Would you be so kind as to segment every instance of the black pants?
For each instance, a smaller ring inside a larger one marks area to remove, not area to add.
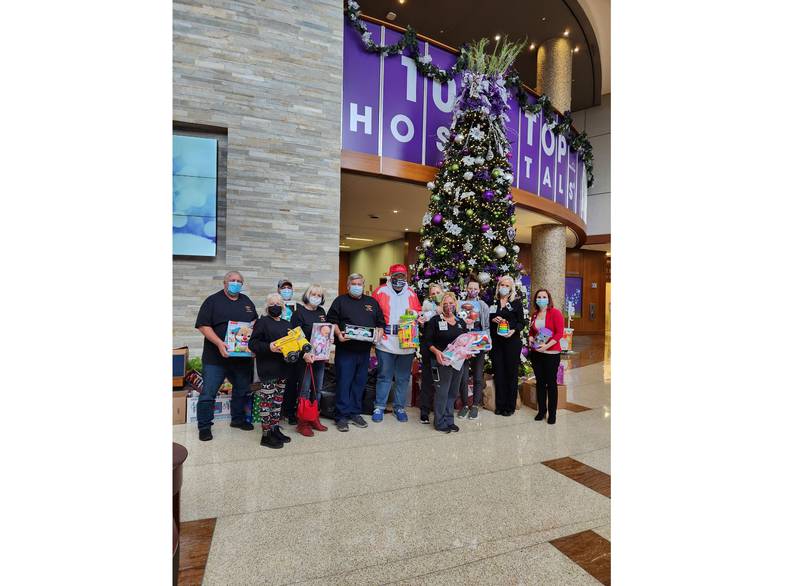
[[[298,397],[298,389],[306,367],[306,362],[301,359],[295,363],[288,366],[288,370],[282,408],[281,409],[281,417],[295,417]]]
[[[473,381],[473,401],[472,405],[476,407],[482,404],[483,398],[483,390],[485,386],[484,375],[485,357],[487,352],[482,352],[465,362],[461,369],[468,368],[468,373],[463,378],[461,386],[461,398],[463,405],[467,405],[468,401],[468,382],[471,377]]]
[[[557,374],[560,361],[560,354],[549,354],[533,351],[530,355],[536,381],[536,391],[538,414],[545,414],[546,411],[550,417],[555,417],[557,408],[558,393],[557,380]]]
[[[494,373],[496,403],[496,410],[515,412],[518,393],[518,375],[520,363],[520,354],[522,346],[522,342],[518,334],[507,339],[496,336],[492,341],[493,346],[490,352]]]
[[[431,369],[433,356],[430,351],[422,349],[421,353],[422,357],[421,380],[421,385],[419,399],[419,406],[421,414],[429,414],[433,407],[434,384]]]

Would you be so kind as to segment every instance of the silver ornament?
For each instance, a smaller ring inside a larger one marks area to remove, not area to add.
[[[478,279],[480,283],[484,285],[488,283],[490,281],[491,277],[489,273],[485,272],[480,272],[478,275]]]
[[[514,253],[519,253],[520,249],[520,247],[516,244],[512,246],[512,251],[513,249]]]
[[[424,248],[428,248],[431,247],[432,243],[431,240],[427,239],[422,242]]]
[[[506,248],[501,245],[499,245],[492,250],[497,258],[502,258],[506,256],[507,252]]]
[[[455,136],[454,141],[458,144],[460,144],[464,142],[465,138],[466,137],[462,134],[460,133]]]

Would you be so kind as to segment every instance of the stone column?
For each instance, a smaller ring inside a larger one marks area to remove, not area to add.
[[[564,226],[552,224],[534,225],[531,232],[531,296],[538,288],[544,288],[550,291],[555,307],[564,311],[565,288],[566,244],[566,234]]]
[[[559,37],[544,41],[537,50],[537,93],[548,95],[555,108],[562,112],[571,110],[572,68],[572,45],[568,38]]]

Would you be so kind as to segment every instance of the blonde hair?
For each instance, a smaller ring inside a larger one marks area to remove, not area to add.
[[[441,305],[444,305],[445,300],[449,298],[450,300],[451,298],[453,302],[456,306],[458,304],[457,299],[454,293],[449,291],[443,294],[443,299],[442,297]]]
[[[428,294],[431,295],[431,294],[430,290],[435,287],[439,289],[439,291],[443,293],[444,292],[444,288],[441,284],[437,283],[432,283],[431,285],[430,283],[428,290]]]
[[[503,275],[498,281],[495,298],[499,300],[501,297],[499,290],[501,285],[504,281],[510,281],[510,290],[508,298],[509,302],[513,302],[516,297],[516,286],[513,278],[509,275]]]
[[[310,296],[314,293],[317,292],[322,299],[320,305],[324,305],[325,296],[324,295],[324,291],[321,285],[317,284],[310,284],[307,288],[303,294],[302,299],[303,303],[309,303]]]
[[[276,292],[267,295],[266,300],[264,312],[266,315],[268,312],[267,308],[271,305],[274,305],[276,301],[283,307],[285,307],[285,304],[280,294]]]

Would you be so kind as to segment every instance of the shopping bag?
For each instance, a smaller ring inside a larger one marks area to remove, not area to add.
[[[310,376],[311,384],[311,393],[309,398],[301,397],[298,402],[297,411],[297,416],[298,420],[311,422],[316,421],[319,416],[319,406],[317,396],[317,391],[313,375],[313,369],[311,364],[307,364],[306,370],[307,370]]]

